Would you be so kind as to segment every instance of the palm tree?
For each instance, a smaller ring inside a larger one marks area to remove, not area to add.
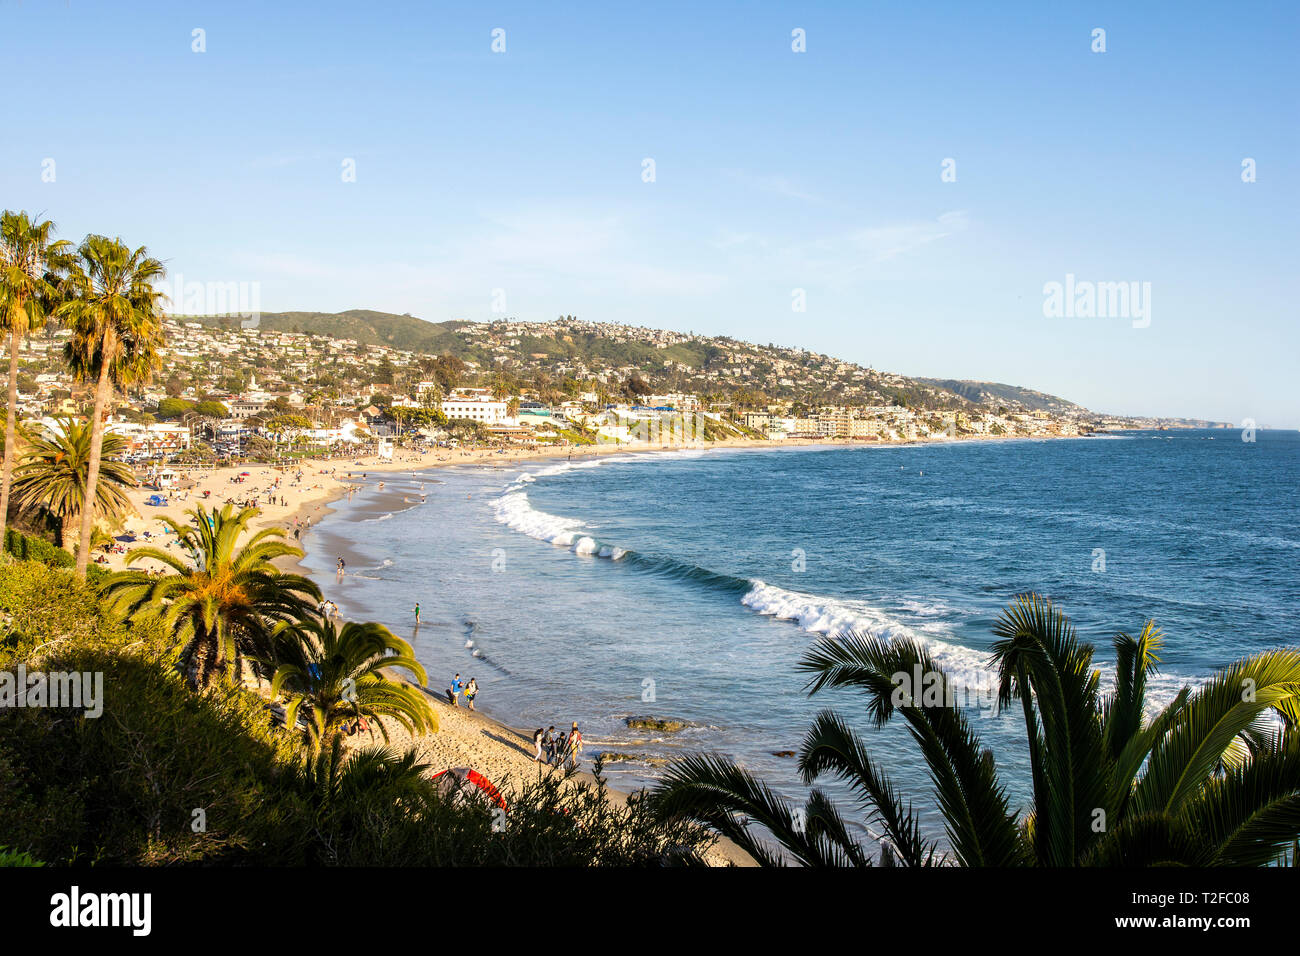
[[[49,241],[55,226],[50,220],[32,221],[26,213],[7,210],[0,215],[0,334],[8,334],[9,365],[6,414],[5,418],[3,471],[0,480],[0,540],[4,539],[16,454],[18,358],[21,341],[31,331],[44,325],[57,291],[51,281],[61,259],[71,249],[67,240]]]
[[[829,710],[817,716],[803,743],[798,766],[808,786],[827,773],[847,784],[868,816],[868,833],[879,827],[881,865],[1045,866],[1268,865],[1282,860],[1300,837],[1300,650],[1282,649],[1258,653],[1223,668],[1194,692],[1187,686],[1150,720],[1145,718],[1147,680],[1158,668],[1161,635],[1149,621],[1138,637],[1116,636],[1115,690],[1102,695],[1090,645],[1080,643],[1066,616],[1037,594],[1018,597],[997,622],[993,659],[1002,706],[1020,702],[1029,737],[1033,795],[1029,813],[1018,822],[992,758],[956,701],[949,679],[918,642],[849,635],[821,639],[798,665],[812,676],[808,692],[851,686],[866,693],[869,714],[878,727],[901,715],[920,748],[934,782],[949,851],[923,836],[916,815],[844,720]],[[696,819],[733,838],[762,864],[779,865],[783,857],[752,834],[742,816],[763,825],[793,859],[806,865],[865,865],[872,859],[824,794],[816,789],[798,812],[752,775],[722,757],[694,756],[671,767],[655,798],[664,815]],[[923,675],[924,689],[914,687],[914,675]]]
[[[104,582],[103,594],[121,613],[159,618],[182,646],[182,666],[199,689],[206,688],[218,673],[239,677],[244,657],[251,658],[255,668],[270,655],[271,636],[278,624],[307,617],[322,598],[316,584],[300,574],[281,571],[271,562],[282,557],[302,558],[303,552],[285,541],[282,529],[266,528],[240,543],[260,509],[246,508],[236,514],[231,504],[207,513],[199,507],[188,512],[192,522],[186,526],[170,518],[161,519],[177,537],[171,549],[141,548],[131,552],[128,563],[146,559],[162,562],[172,572],[159,577],[134,569],[113,574]]]
[[[32,440],[14,474],[13,496],[21,508],[43,508],[59,522],[62,546],[71,550],[74,527],[86,509],[89,463],[91,452],[91,425],[66,416],[58,420],[59,428],[46,430]],[[103,439],[103,453],[107,459],[101,465],[100,480],[96,487],[93,512],[115,518],[129,511],[131,506],[125,490],[137,484],[133,472],[125,463],[111,459],[124,453],[127,444],[121,436],[109,432]]]
[[[288,782],[291,787],[309,797],[318,812],[327,810],[333,805],[360,797],[384,795],[395,801],[405,798],[427,798],[433,793],[427,773],[431,766],[420,762],[414,750],[402,752],[388,746],[345,751],[342,737],[335,736],[330,747],[309,754],[303,762],[292,767]]]
[[[87,483],[88,497],[94,499],[101,466],[104,420],[112,388],[123,389],[148,378],[162,363],[158,352],[163,340],[161,302],[164,296],[151,285],[166,275],[161,262],[148,256],[144,246],[131,251],[121,240],[94,235],[85,237],[69,264],[65,286],[67,299],[56,312],[71,325],[73,335],[64,352],[75,378],[96,383],[92,430],[92,441]],[[76,570],[84,578],[90,551],[92,513],[87,509],[82,516]]]
[[[331,619],[306,618],[280,627],[275,646],[276,667],[270,688],[273,696],[283,694],[287,700],[286,726],[295,728],[300,713],[305,709],[307,739],[314,752],[328,747],[346,722],[362,717],[375,723],[386,743],[388,739],[381,717],[391,717],[411,733],[437,731],[437,717],[421,689],[385,674],[387,669],[402,669],[412,673],[422,687],[428,680],[410,645],[379,623],[345,623],[340,630]]]

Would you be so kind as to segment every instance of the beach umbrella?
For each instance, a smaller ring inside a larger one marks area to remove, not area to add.
[[[136,541],[136,536],[129,534],[124,534],[115,537],[115,540],[121,542],[127,542],[127,543]]]
[[[508,805],[498,790],[487,777],[468,767],[455,767],[432,775],[439,793],[442,797],[457,796],[464,798],[466,794],[479,794],[504,809],[508,809]]]

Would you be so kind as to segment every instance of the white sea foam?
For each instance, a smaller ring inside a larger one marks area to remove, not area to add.
[[[870,634],[883,639],[911,638],[924,647],[957,687],[989,693],[995,685],[995,671],[988,666],[989,654],[935,637],[934,632],[951,636],[951,630],[934,624],[911,627],[893,619],[884,612],[863,602],[838,600],[793,592],[755,580],[754,586],[742,599],[742,603],[761,614],[794,622],[808,632],[833,636],[854,632]],[[1146,700],[1148,718],[1172,701],[1183,686],[1190,684],[1194,693],[1208,678],[1189,678],[1184,675],[1162,672],[1148,677]],[[1096,661],[1100,694],[1113,694],[1115,685],[1113,661]]]
[[[916,631],[865,602],[840,600],[790,591],[755,579],[752,588],[741,600],[744,605],[762,614],[794,622],[810,633],[832,636],[853,632],[868,633],[883,639],[911,638],[925,648],[954,682],[963,687],[987,687],[992,671],[986,666],[987,654]]]
[[[591,555],[618,561],[625,553],[623,549],[603,544],[591,536],[583,533],[584,523],[577,520],[549,514],[532,507],[524,490],[514,490],[506,493],[496,500],[493,505],[495,518],[512,529],[559,547],[564,547],[578,554]]]

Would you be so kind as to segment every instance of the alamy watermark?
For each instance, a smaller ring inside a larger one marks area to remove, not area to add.
[[[1131,318],[1133,328],[1148,328],[1151,322],[1151,283],[1134,281],[1104,281],[1076,280],[1074,273],[1068,273],[1064,282],[1050,281],[1043,286],[1043,315],[1048,318]]]
[[[260,281],[187,281],[180,272],[155,287],[168,299],[167,311],[173,314],[238,318],[242,328],[257,328],[260,324]]]
[[[980,673],[974,681],[965,681],[958,685],[939,670],[925,670],[917,662],[911,672],[902,671],[892,674],[890,679],[895,688],[891,693],[891,703],[897,708],[912,706],[928,708],[943,707],[979,710],[982,717],[996,716],[999,711],[1000,685],[995,675]]]
[[[0,710],[12,708],[59,708],[84,709],[86,718],[99,718],[103,712],[103,672],[27,672],[25,665],[19,664],[16,672],[0,671]]]
[[[611,409],[596,418],[594,425],[596,429],[596,443],[601,444],[621,444],[630,442],[663,445],[685,444],[699,442],[705,439],[705,417],[701,412],[690,413],[672,410],[662,411],[646,411],[631,414],[619,412]]]

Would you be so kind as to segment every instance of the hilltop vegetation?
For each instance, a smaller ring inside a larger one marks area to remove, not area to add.
[[[1083,407],[1055,396],[1019,386],[988,382],[946,379],[921,378],[917,381],[948,391],[976,404],[985,405],[1008,405],[1017,404],[1031,411],[1045,411],[1053,414],[1080,413],[1087,411]]]
[[[353,340],[362,345],[382,344],[396,348],[433,354],[456,350],[463,342],[454,332],[473,323],[461,321],[434,323],[407,315],[399,315],[369,310],[350,310],[337,313],[305,312],[261,313],[258,328],[268,331],[304,333]],[[176,316],[177,320],[199,322],[205,325],[232,329],[240,327],[240,319],[220,316]]]
[[[498,321],[479,323],[455,320],[435,323],[414,317],[367,310],[351,310],[339,313],[291,312],[261,314],[257,328],[263,332],[282,332],[356,341],[359,346],[380,345],[424,355],[445,355],[525,381],[537,381],[539,375],[558,380],[611,372],[620,380],[636,372],[657,390],[730,397],[745,406],[768,398],[802,402],[810,406],[845,402],[866,405],[900,405],[918,409],[963,410],[974,406],[1060,413],[1087,413],[1081,406],[1054,396],[1012,385],[905,377],[804,350],[743,342],[735,339],[580,321],[565,315],[553,322]],[[210,316],[176,317],[180,321],[195,321],[210,327],[239,328],[238,318]]]

